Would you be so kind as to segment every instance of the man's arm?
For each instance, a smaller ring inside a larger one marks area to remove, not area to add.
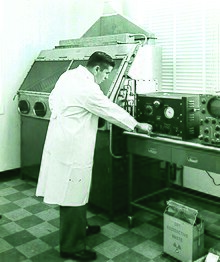
[[[98,89],[94,88],[90,94],[88,94],[87,98],[84,105],[87,110],[111,123],[116,125],[126,130],[131,131],[135,130],[136,127],[140,132],[149,133],[151,132],[152,128],[151,124],[137,122],[128,112],[115,103],[113,102],[104,95],[100,89]]]

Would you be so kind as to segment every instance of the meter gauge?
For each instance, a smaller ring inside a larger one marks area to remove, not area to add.
[[[172,107],[168,106],[164,109],[164,114],[167,119],[172,119],[174,116],[174,109]]]
[[[219,119],[220,117],[220,98],[219,96],[215,96],[209,100],[207,104],[207,109],[209,113],[212,117],[217,118]]]

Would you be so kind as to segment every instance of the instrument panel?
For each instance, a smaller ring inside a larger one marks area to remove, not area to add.
[[[200,116],[201,114],[200,121],[200,133],[199,138],[203,144],[209,144],[217,146],[220,146],[220,96],[208,94],[203,94],[201,95],[200,96]]]
[[[173,137],[179,139],[186,140],[198,137],[199,133],[199,96],[190,94],[158,92],[154,92],[143,95],[137,95],[137,121],[142,122],[147,122],[153,125],[153,132],[159,136]]]

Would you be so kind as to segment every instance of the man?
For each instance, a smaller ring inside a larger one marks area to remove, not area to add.
[[[100,231],[100,227],[96,226],[87,226],[86,217],[86,205],[88,201],[92,173],[93,159],[98,123],[98,118],[100,117],[122,128],[130,131],[138,128],[143,131],[148,132],[152,131],[152,126],[146,123],[139,123],[121,107],[111,101],[104,95],[99,86],[101,82],[107,79],[114,66],[114,61],[110,56],[102,52],[94,52],[89,59],[86,67],[80,66],[75,69],[67,71],[61,75],[49,97],[49,103],[52,114],[48,128],[42,159],[40,173],[37,187],[36,196],[44,196],[44,202],[51,204],[58,204],[60,207],[60,253],[61,257],[79,260],[92,260],[96,259],[96,253],[86,249],[85,239],[86,235]]]

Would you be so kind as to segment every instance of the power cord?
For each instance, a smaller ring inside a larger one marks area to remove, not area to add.
[[[220,184],[217,184],[214,179],[210,174],[208,171],[205,171],[212,180],[214,184],[214,185],[219,186],[220,186]]]

